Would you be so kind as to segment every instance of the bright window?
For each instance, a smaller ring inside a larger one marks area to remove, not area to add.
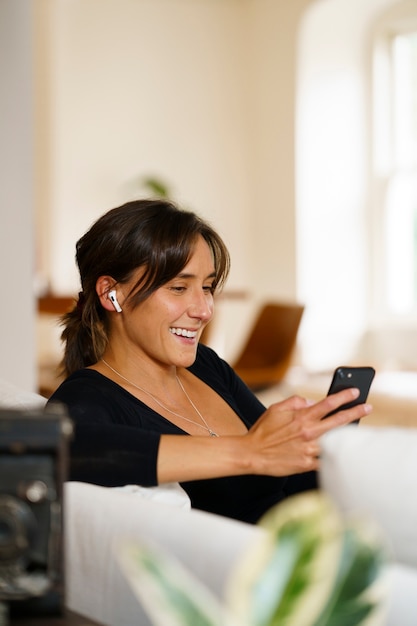
[[[391,319],[414,316],[417,312],[417,30],[409,32],[398,32],[379,41],[375,49],[374,62],[374,166],[376,199],[374,232],[377,236],[377,262],[374,269],[375,305],[380,317]]]

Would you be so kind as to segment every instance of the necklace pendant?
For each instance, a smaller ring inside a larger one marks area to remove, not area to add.
[[[214,432],[210,430],[209,431],[209,436],[212,437],[217,437],[220,435],[218,435]]]

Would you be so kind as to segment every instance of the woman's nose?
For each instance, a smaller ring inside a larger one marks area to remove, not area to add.
[[[197,317],[202,320],[207,321],[212,318],[213,312],[213,298],[211,294],[208,294],[204,292],[199,294],[196,294],[190,307],[189,312],[191,317]]]

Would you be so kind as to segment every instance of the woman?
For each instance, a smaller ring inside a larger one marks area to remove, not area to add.
[[[337,426],[349,423],[370,413],[370,406],[363,405],[337,413],[322,421],[324,415],[357,397],[357,390],[346,390],[313,404],[294,396],[266,409],[226,363],[209,348],[199,344],[199,337],[213,315],[213,295],[225,283],[229,269],[229,254],[221,238],[210,226],[194,214],[161,200],[142,200],[128,203],[103,215],[78,242],[76,256],[82,287],[77,305],[63,318],[65,350],[63,365],[67,378],[49,400],[66,404],[75,425],[75,437],[72,446],[70,479],[111,486],[133,483],[146,486],[178,481],[188,493],[194,507],[253,523],[268,509],[291,493],[312,487],[318,465],[320,435]]]

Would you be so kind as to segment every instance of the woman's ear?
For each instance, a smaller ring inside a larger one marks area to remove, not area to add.
[[[121,308],[118,302],[117,297],[115,290],[116,281],[112,277],[108,276],[102,276],[97,279],[96,285],[96,291],[99,298],[101,304],[105,310],[110,311],[114,311],[121,312]],[[113,296],[109,297],[112,292]]]

